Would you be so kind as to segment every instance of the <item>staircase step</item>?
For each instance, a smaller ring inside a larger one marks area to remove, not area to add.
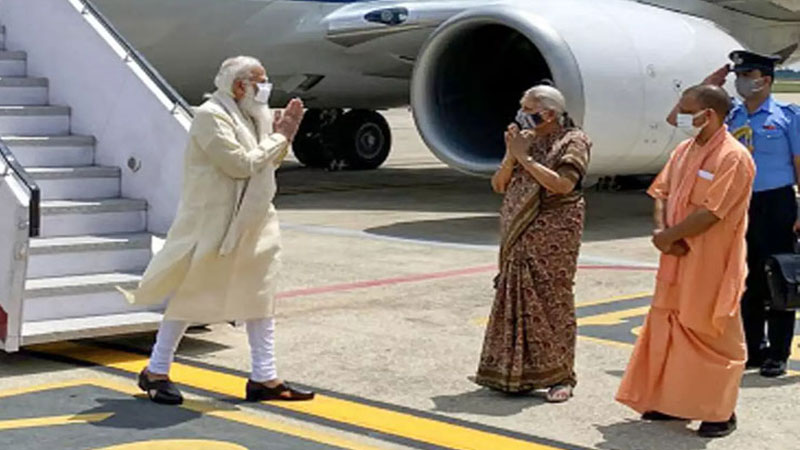
[[[134,273],[111,272],[98,274],[82,275],[28,279],[25,284],[24,299],[51,297],[61,295],[84,295],[107,292],[116,292],[116,288],[131,289],[136,288],[141,278],[140,274]]]
[[[0,76],[0,105],[46,105],[48,102],[48,89],[49,83],[46,78],[20,77],[10,77]]]
[[[59,277],[74,275],[99,273],[111,271],[118,272],[129,272],[136,271],[147,265],[152,255],[152,236],[145,233],[129,234],[44,238],[33,239],[30,244],[28,270],[28,278]]]
[[[133,233],[144,231],[146,227],[146,201],[120,198],[114,199],[90,200],[50,200],[42,202],[42,237],[65,236],[74,236],[98,234]]]
[[[24,77],[27,73],[27,56],[25,52],[11,52],[5,51],[5,34],[0,34],[0,61],[0,77]]]
[[[123,314],[98,315],[94,316],[23,323],[22,330],[22,345],[30,345],[67,340],[112,336],[152,331],[157,329],[163,317],[161,313],[155,312],[136,312]]]
[[[27,61],[27,53],[23,51],[10,51],[4,50],[0,52],[0,60],[12,60]]]
[[[47,200],[60,199],[97,199],[114,198],[120,196],[120,169],[116,167],[88,166],[84,167],[38,168],[27,168],[28,173],[32,175],[41,189],[43,199]]]
[[[79,179],[82,178],[119,178],[121,170],[117,167],[105,166],[83,166],[79,167],[29,167],[25,169],[37,180]]]
[[[63,106],[0,106],[0,135],[12,134],[17,135],[68,135],[70,128],[70,108]]]
[[[116,288],[136,289],[141,276],[133,273],[112,272],[99,274],[48,278],[28,279],[24,295],[23,316],[25,322],[82,317],[96,315],[117,314],[141,310],[141,307],[133,308]]]
[[[93,164],[95,139],[91,136],[68,135],[70,136],[4,136],[0,137],[9,147],[23,166],[32,167],[65,167],[88,166]]]

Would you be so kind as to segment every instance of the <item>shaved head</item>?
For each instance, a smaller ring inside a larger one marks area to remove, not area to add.
[[[713,109],[721,119],[726,118],[732,106],[732,102],[730,97],[724,89],[718,86],[710,85],[699,85],[688,88],[683,95],[684,98],[690,98],[696,102],[701,109]]]

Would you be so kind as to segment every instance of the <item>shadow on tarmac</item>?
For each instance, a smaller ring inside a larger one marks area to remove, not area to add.
[[[188,330],[186,334],[180,342],[178,353],[183,356],[196,357],[211,354],[230,349],[230,346],[224,345],[197,337],[211,331],[204,332],[200,329],[197,328]],[[148,334],[136,334],[124,337],[114,337],[93,339],[92,342],[97,343],[110,343],[111,345],[125,347],[149,354],[155,341],[155,332]]]
[[[153,404],[143,393],[134,397],[122,399],[116,398],[96,398],[97,406],[78,414],[92,414],[114,412],[113,416],[105,420],[91,423],[94,427],[136,430],[149,430],[169,428],[201,418],[202,414],[183,408],[178,408]]]
[[[312,170],[292,171],[278,174],[279,192],[275,202],[279,210],[283,208],[302,210],[377,210],[435,212],[497,213],[502,197],[492,192],[488,180],[465,175],[445,168],[401,169],[385,168],[373,171],[331,172]]]
[[[43,373],[57,373],[61,371],[69,371],[74,370],[75,366],[71,364],[46,360],[35,357],[23,349],[17,353],[8,353],[0,352],[0,378],[30,375],[35,375]]]
[[[603,436],[604,442],[596,444],[596,448],[607,450],[638,450],[642,449],[655,450],[701,450],[707,448],[710,439],[698,437],[695,431],[687,426],[689,422],[676,422],[660,423],[635,420],[629,420],[615,424],[595,427]]]
[[[399,222],[391,225],[366,229],[365,232],[372,234],[397,238],[426,240],[454,244],[483,245],[497,245],[499,241],[499,233],[498,216],[485,216],[483,217],[471,217],[436,220],[430,220],[406,222]]]
[[[503,197],[492,192],[487,180],[464,175],[446,168],[396,169],[389,168],[375,171],[356,172],[292,171],[279,174],[282,190],[276,201],[278,209],[299,210],[383,211],[429,212],[479,214],[484,216],[402,222],[366,230],[376,235],[474,245],[495,245],[498,241],[499,226],[497,216]],[[587,242],[613,240],[649,236],[652,228],[652,200],[640,191],[610,192],[591,189],[586,190],[587,202],[587,223],[583,240]]]
[[[484,388],[480,388],[473,391],[452,395],[435,396],[431,399],[435,405],[434,411],[446,413],[465,413],[488,416],[503,417],[516,415],[528,409],[546,404],[544,397],[536,394],[510,396]]]
[[[757,371],[745,373],[742,383],[742,388],[748,389],[749,388],[773,388],[796,384],[800,383],[800,375],[794,375],[775,378],[768,378],[760,376]]]
[[[172,406],[155,404],[149,400],[145,394],[140,394],[129,398],[99,398],[95,400],[98,405],[79,414],[92,414],[114,412],[113,416],[105,420],[91,423],[96,427],[133,430],[150,430],[170,428],[202,418],[203,414],[216,411],[235,411],[240,410],[236,406],[217,401],[185,400],[184,407],[179,408]]]

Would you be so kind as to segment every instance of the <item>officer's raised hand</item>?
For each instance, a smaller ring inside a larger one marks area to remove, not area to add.
[[[721,87],[725,84],[727,76],[730,72],[731,68],[729,64],[725,64],[725,65],[715,71],[707,77],[704,80],[702,84],[708,84],[717,86]]]

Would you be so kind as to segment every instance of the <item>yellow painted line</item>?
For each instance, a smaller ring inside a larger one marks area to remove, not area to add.
[[[207,402],[186,399],[181,407],[185,409],[205,415],[288,435],[332,446],[356,450],[380,450],[379,448],[345,439],[334,435],[288,424],[273,421],[224,405],[217,405]],[[139,389],[132,384],[125,384],[103,379],[89,379],[83,383],[131,395],[144,395]]]
[[[483,317],[481,318],[477,318],[472,320],[471,323],[474,325],[484,327],[488,324],[488,319],[487,317]]]
[[[612,340],[590,336],[580,335],[579,334],[578,339],[584,341],[626,349],[631,350],[634,346],[633,344],[625,342]],[[796,376],[800,375],[800,371],[791,370],[787,370],[787,374],[790,376]],[[795,338],[796,342],[799,339]]]
[[[271,406],[384,433],[452,449],[484,449],[488,448],[524,450],[548,450],[558,448],[461,426],[346,400],[320,395],[311,402],[273,402]],[[147,364],[147,358],[137,354],[72,343],[61,343],[34,347],[36,351],[52,353],[132,373],[137,373]],[[243,397],[246,378],[179,363],[172,365],[171,376],[176,383],[237,398]]]
[[[190,400],[186,400],[181,407],[198,413],[219,418],[314,441],[328,445],[357,450],[380,450],[376,447],[370,446],[312,430],[281,423],[277,423],[239,410],[222,410],[209,403]],[[118,383],[111,380],[98,378],[88,378],[56,383],[43,384],[34,386],[7,390],[0,392],[0,398],[58,389],[88,385],[111,390],[130,395],[145,395],[133,384]],[[44,424],[43,426],[49,426],[52,424]]]
[[[595,325],[609,326],[623,324],[628,319],[646,315],[650,308],[649,306],[644,306],[625,310],[611,312],[587,317],[579,318],[577,321],[578,326]]]
[[[617,302],[630,300],[634,300],[647,297],[652,297],[652,292],[641,292],[639,293],[619,296],[596,300],[578,303],[576,305],[577,308],[589,307]]]
[[[70,415],[34,418],[8,420],[0,421],[0,431],[41,427],[46,427],[67,425],[84,424],[95,422],[100,422],[113,416],[115,413],[96,413],[96,414]]]
[[[165,440],[152,440],[128,443],[94,449],[97,450],[249,450],[241,445],[226,442],[198,439],[167,439]]]
[[[631,349],[635,346],[634,345],[626,342],[610,340],[591,336],[582,335],[578,335],[578,340],[612,346],[620,348]]]
[[[356,450],[378,450],[380,448],[337,437],[329,434],[287,424],[272,421],[250,414],[234,410],[223,410],[215,409],[214,406],[207,403],[199,402],[185,401],[183,407],[190,410],[206,415],[251,426],[269,430],[275,432],[298,437],[332,446]]]
[[[6,390],[0,391],[0,398],[4,398],[13,396],[29,394],[38,392],[86,385],[87,381],[83,379],[69,381],[49,383],[32,386],[15,388]]]
[[[631,294],[595,300],[580,303],[576,303],[576,308],[581,308],[601,305],[630,300],[635,300],[646,297],[652,297],[652,292],[641,292],[639,293]],[[477,326],[486,326],[488,322],[488,317],[482,317],[471,320],[471,323]]]
[[[94,449],[97,450],[249,450],[240,445],[227,442],[197,439],[167,439],[165,440],[152,440],[128,443]]]

